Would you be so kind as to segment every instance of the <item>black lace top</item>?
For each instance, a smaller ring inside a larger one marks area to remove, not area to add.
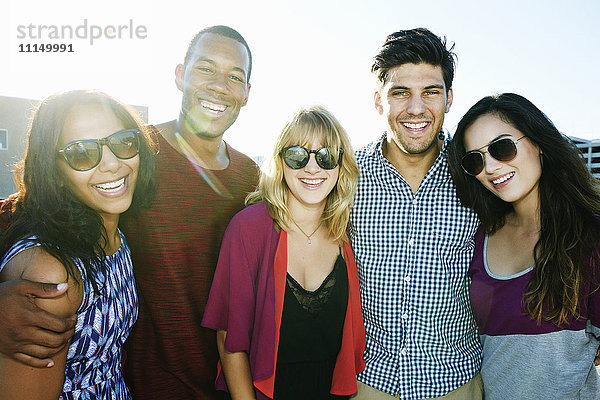
[[[346,264],[340,251],[332,271],[317,290],[311,292],[306,290],[288,274],[282,316],[275,381],[274,400],[309,399],[313,400],[346,399],[348,396],[334,396],[329,394],[336,358],[341,346],[343,325],[348,301],[348,282]]]

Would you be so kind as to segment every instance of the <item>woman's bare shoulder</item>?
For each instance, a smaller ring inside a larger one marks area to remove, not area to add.
[[[78,281],[69,276],[63,263],[39,246],[35,246],[22,251],[10,259],[6,264],[0,274],[0,280],[5,281],[21,279],[45,283],[68,283],[69,287],[64,295],[50,299],[46,299],[36,298],[35,301],[38,306],[57,315],[65,316],[69,316],[74,314],[81,303],[82,293],[81,285],[77,283]]]

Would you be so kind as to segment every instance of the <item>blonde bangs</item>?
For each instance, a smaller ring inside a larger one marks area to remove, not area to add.
[[[339,180],[327,198],[322,220],[328,229],[329,235],[337,240],[347,240],[347,226],[349,219],[350,209],[353,204],[359,174],[352,147],[346,132],[338,121],[328,110],[320,106],[312,106],[307,108],[300,109],[286,125],[276,140],[273,151],[262,167],[257,190],[246,197],[246,205],[263,201],[266,202],[270,214],[279,227],[286,229],[290,228],[286,223],[289,212],[287,202],[289,190],[283,175],[284,163],[280,155],[282,150],[287,147],[298,145],[309,147],[315,142],[324,147],[328,147],[336,155],[343,151],[339,165]]]

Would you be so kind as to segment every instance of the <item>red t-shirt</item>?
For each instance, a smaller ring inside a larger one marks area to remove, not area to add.
[[[157,195],[149,209],[143,209],[138,217],[122,217],[121,225],[132,251],[134,270],[140,303],[139,318],[126,344],[125,377],[134,399],[217,399],[214,387],[218,356],[215,331],[200,326],[209,293],[224,232],[231,218],[244,207],[244,198],[257,186],[258,168],[250,158],[227,145],[231,163],[226,170],[210,171],[212,181],[219,181],[232,196],[228,198],[218,195],[188,160],[173,148],[159,135],[160,152],[157,156],[157,172],[158,188]]]

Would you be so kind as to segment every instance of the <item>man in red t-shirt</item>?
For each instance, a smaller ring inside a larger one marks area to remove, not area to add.
[[[139,318],[126,344],[124,371],[128,384],[135,399],[216,399],[215,385],[217,354],[214,332],[200,326],[225,228],[233,215],[243,208],[245,197],[256,185],[259,170],[253,161],[224,142],[223,134],[235,121],[240,110],[247,102],[252,61],[250,50],[245,40],[237,31],[225,26],[214,26],[200,31],[191,42],[183,62],[175,70],[176,85],[182,92],[182,105],[179,118],[156,126],[160,148],[157,158],[157,194],[149,208],[136,215],[123,215],[121,227],[131,247],[140,305]],[[33,366],[47,366],[53,356],[72,335],[75,319],[60,319],[35,307],[31,298],[57,296],[61,294],[54,285],[45,285],[22,281],[0,283],[0,352]]]

